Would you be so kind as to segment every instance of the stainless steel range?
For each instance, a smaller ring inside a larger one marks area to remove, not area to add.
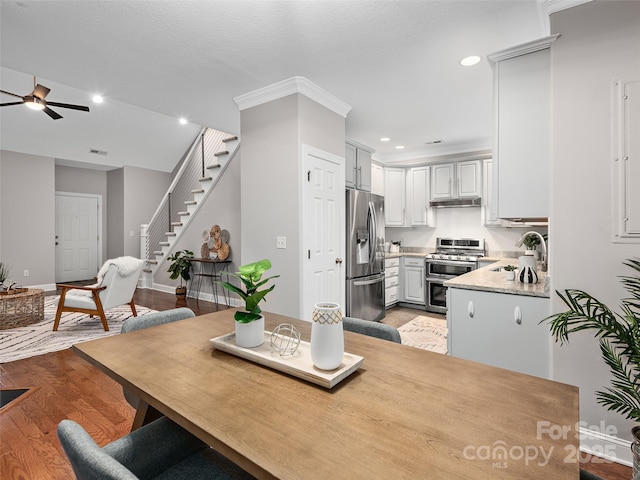
[[[484,239],[471,239],[437,238],[436,245],[436,252],[427,255],[425,260],[426,264],[425,301],[427,311],[438,313],[446,313],[447,309],[446,300],[446,287],[442,284],[447,280],[469,272],[478,268],[478,260],[485,255],[485,244]]]

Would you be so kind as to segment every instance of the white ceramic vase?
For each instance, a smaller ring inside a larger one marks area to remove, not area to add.
[[[341,365],[344,354],[344,340],[342,320],[342,313],[338,304],[327,302],[315,304],[312,317],[311,346],[311,356],[313,364],[318,368],[324,370],[333,370],[337,368]]]
[[[537,263],[535,257],[531,255],[524,255],[519,258],[519,271],[518,278],[521,283],[529,283],[533,284],[538,282],[537,269]]]
[[[264,343],[264,317],[260,316],[258,319],[248,323],[244,323],[235,321],[235,328],[236,342],[237,346],[245,348],[251,348],[259,346]]]

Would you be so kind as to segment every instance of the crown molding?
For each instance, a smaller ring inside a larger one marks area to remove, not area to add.
[[[505,60],[519,56],[531,53],[548,48],[550,48],[551,45],[561,34],[555,34],[550,36],[544,37],[494,53],[487,56],[488,60],[493,64]]]
[[[548,15],[586,3],[593,1],[594,0],[544,0],[542,4],[544,9]]]
[[[240,111],[279,99],[297,93],[304,95],[319,104],[345,118],[352,107],[346,103],[319,87],[304,77],[296,76],[239,96],[233,99],[238,106]]]

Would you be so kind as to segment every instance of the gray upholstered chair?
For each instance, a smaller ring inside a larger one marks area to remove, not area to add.
[[[136,317],[132,317],[125,320],[122,325],[121,330],[122,334],[167,323],[189,318],[195,317],[194,313],[191,309],[184,307],[152,313]],[[128,403],[134,408],[138,408],[139,398],[128,390],[123,387],[123,393]]]
[[[183,479],[195,480],[236,479],[250,479],[254,478],[248,473],[167,418],[163,417],[101,448],[95,442],[82,426],[71,420],[63,420],[58,427],[58,436],[78,480],[92,479],[109,480],[166,479],[176,480]]]
[[[401,343],[401,338],[397,329],[391,326],[377,322],[364,320],[352,317],[343,317],[343,326],[344,330],[379,338],[397,343]]]

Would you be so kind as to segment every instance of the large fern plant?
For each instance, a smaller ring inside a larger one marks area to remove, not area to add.
[[[621,276],[621,282],[631,297],[621,299],[621,313],[612,312],[606,305],[582,290],[566,289],[563,294],[556,292],[570,309],[565,312],[556,314],[544,320],[550,322],[551,331],[556,341],[567,342],[570,333],[585,330],[592,330],[598,339],[602,356],[613,376],[610,387],[596,393],[597,402],[612,411],[625,415],[627,419],[640,422],[640,259],[630,259],[623,263],[635,270],[637,276]]]

